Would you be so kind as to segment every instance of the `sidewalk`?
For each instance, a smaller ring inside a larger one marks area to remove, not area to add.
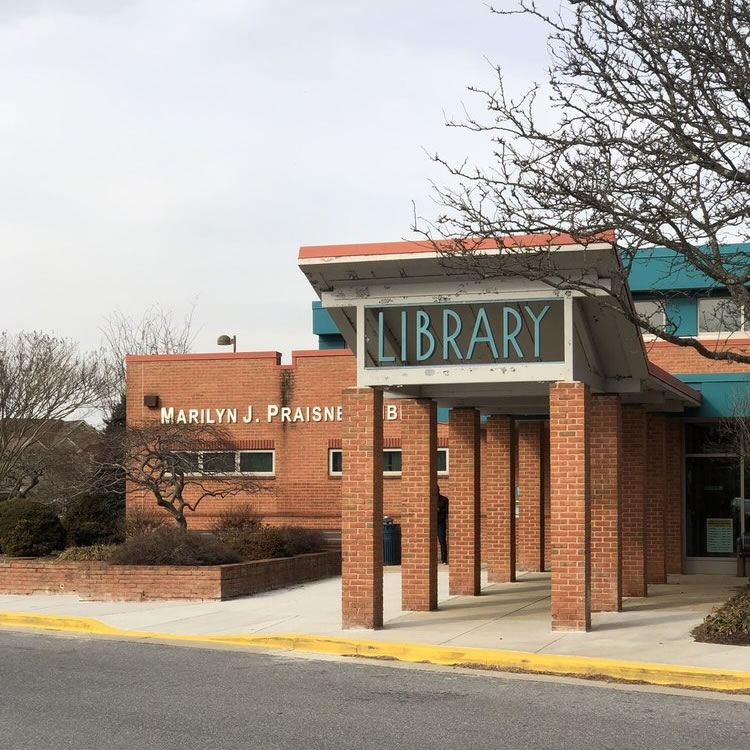
[[[553,633],[550,626],[549,574],[527,573],[516,584],[487,584],[484,571],[481,597],[449,597],[447,569],[439,569],[439,611],[428,613],[403,612],[400,607],[400,568],[388,567],[384,577],[384,629],[377,631],[340,630],[340,577],[225,602],[82,602],[74,595],[0,596],[0,613],[28,613],[92,618],[110,627],[127,631],[184,636],[223,636],[243,634],[270,636],[289,634],[456,648],[498,649],[546,655],[569,655],[746,672],[750,673],[750,648],[694,643],[689,633],[714,606],[726,600],[745,579],[674,575],[666,585],[650,585],[648,599],[625,599],[623,612],[593,614],[591,633]]]

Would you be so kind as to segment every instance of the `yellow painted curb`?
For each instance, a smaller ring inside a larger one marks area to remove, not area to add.
[[[597,658],[475,648],[464,648],[292,634],[268,635],[187,635],[125,630],[109,626],[92,618],[46,615],[12,612],[0,612],[0,626],[19,627],[144,639],[221,644],[364,657],[451,666],[481,667],[495,669],[638,682],[667,686],[676,686],[735,692],[750,692],[750,672],[635,662]]]

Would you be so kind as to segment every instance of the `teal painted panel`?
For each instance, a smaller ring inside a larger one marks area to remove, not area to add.
[[[322,307],[320,301],[313,301],[312,305],[313,325],[313,333],[316,335],[340,335],[339,330],[327,310]]]
[[[686,410],[685,416],[694,417],[718,417],[741,416],[741,405],[747,410],[750,399],[750,373],[725,373],[720,374],[679,374],[674,376],[702,394],[702,403],[700,407]],[[750,409],[743,415],[750,416]]]
[[[697,297],[680,297],[678,298],[671,298],[666,305],[666,312],[668,321],[676,327],[675,333],[680,336],[692,336],[697,335]]]
[[[319,350],[342,349],[347,348],[345,341],[340,334],[320,334],[318,337],[319,341],[318,346]]]
[[[665,248],[653,248],[639,252],[632,265],[628,281],[632,292],[648,292],[660,290],[681,290],[713,288],[721,287],[690,265],[686,263],[682,257]],[[739,271],[744,271],[750,263],[750,242],[722,246],[721,253],[728,268],[735,264]]]

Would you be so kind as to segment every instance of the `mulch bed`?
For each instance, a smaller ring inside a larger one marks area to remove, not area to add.
[[[695,641],[727,645],[750,646],[750,585],[747,585],[720,607],[715,609],[703,622],[692,631]]]

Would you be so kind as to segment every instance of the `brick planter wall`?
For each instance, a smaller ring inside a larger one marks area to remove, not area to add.
[[[0,594],[76,593],[82,600],[100,601],[195,600],[224,600],[337,575],[340,571],[340,553],[336,550],[293,557],[215,566],[188,567],[184,566],[117,566],[102,562],[74,562],[49,560],[38,558],[0,558]]]

